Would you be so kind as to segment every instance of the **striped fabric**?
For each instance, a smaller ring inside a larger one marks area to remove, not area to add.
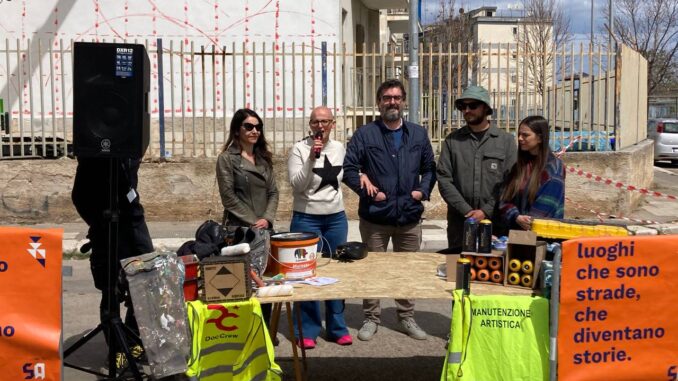
[[[528,215],[534,217],[539,217],[556,218],[560,219],[564,217],[565,187],[565,169],[562,160],[550,153],[548,159],[547,164],[541,175],[540,185],[533,203],[529,204],[526,186],[511,202],[503,201],[500,204],[500,212],[502,217],[511,228],[519,228],[515,221],[519,215]]]

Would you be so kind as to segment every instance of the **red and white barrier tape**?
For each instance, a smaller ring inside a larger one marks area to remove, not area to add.
[[[595,214],[598,219],[601,223],[605,223],[605,219],[619,219],[627,221],[634,222],[642,224],[659,224],[661,223],[656,221],[650,220],[638,219],[614,215],[592,209],[575,202],[572,200],[566,197],[566,201],[577,209],[586,211]]]
[[[561,148],[558,152],[557,152],[553,154],[557,157],[560,157],[577,142],[581,138],[580,136],[576,136],[567,146]]]
[[[579,176],[581,176],[607,185],[611,185],[619,189],[633,192],[637,192],[641,194],[661,198],[665,198],[672,201],[678,201],[678,197],[674,196],[675,195],[664,194],[660,192],[649,190],[645,188],[641,188],[631,185],[627,185],[621,182],[613,180],[608,178],[604,178],[601,176],[572,167],[566,165],[566,170]]]
[[[666,198],[672,201],[678,201],[678,197],[673,195],[663,194],[663,193],[642,188],[631,185],[627,185],[621,182],[607,178],[605,179],[601,176],[569,166],[565,166],[566,170],[577,175],[591,179],[597,182],[601,182],[608,185],[612,185],[617,188],[640,193],[646,195],[662,198]],[[554,154],[557,157],[562,156],[574,143],[580,139],[578,135],[566,146]]]
[[[567,166],[565,166],[566,170],[576,174],[598,182],[602,182],[608,185],[613,185],[617,188],[629,191],[635,191],[645,195],[650,195],[656,197],[665,197],[670,200],[674,201],[678,200],[676,196],[664,194],[643,188],[639,188],[632,185],[626,185],[618,181],[615,181],[611,179],[604,179],[600,176],[582,170]],[[566,200],[577,209],[587,211],[595,214],[599,221],[604,222],[605,218],[619,219],[646,224],[659,224],[659,222],[650,220],[637,219],[609,214],[604,212],[597,211],[577,203],[566,197]],[[560,157],[580,139],[580,136],[577,136],[566,146],[554,154],[556,157]]]

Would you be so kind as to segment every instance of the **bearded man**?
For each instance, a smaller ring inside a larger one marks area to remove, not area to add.
[[[348,144],[343,166],[343,181],[360,197],[358,214],[360,218],[359,227],[362,239],[370,251],[385,252],[391,239],[394,251],[414,252],[420,249],[422,233],[421,228],[421,218],[424,208],[422,201],[428,200],[436,180],[434,155],[426,130],[420,126],[403,120],[403,110],[406,99],[404,84],[397,80],[387,80],[378,87],[376,98],[381,118],[358,128]],[[395,299],[399,321],[398,329],[416,340],[424,340],[427,336],[414,320],[414,299]],[[362,304],[366,319],[358,334],[359,340],[370,340],[377,331],[381,312],[379,299],[365,299]]]

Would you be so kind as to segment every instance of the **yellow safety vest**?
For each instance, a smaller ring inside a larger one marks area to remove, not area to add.
[[[451,325],[450,340],[440,380],[497,381],[510,381],[547,380],[549,373],[549,303],[547,299],[540,297],[497,295],[487,296],[463,295],[461,290],[455,290]]]
[[[269,334],[263,319],[260,304],[256,298],[246,301],[216,304],[206,304],[200,301],[187,302],[188,317],[192,333],[192,342],[191,357],[188,363],[187,375],[201,381],[231,381],[267,380],[276,381],[281,380],[282,372],[280,368],[274,361],[274,350]]]

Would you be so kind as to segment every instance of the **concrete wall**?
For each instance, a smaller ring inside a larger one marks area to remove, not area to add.
[[[65,158],[57,160],[26,160],[0,161],[0,224],[35,223],[56,223],[77,221],[79,218],[71,202],[70,197],[76,166],[75,160]],[[216,219],[220,218],[222,208],[214,176],[216,158],[196,158],[174,162],[151,162],[142,164],[139,175],[140,181],[138,190],[149,220],[165,221],[200,220],[211,216]],[[567,153],[564,158],[566,165],[638,187],[650,187],[653,179],[653,145],[647,140],[619,152],[587,153]],[[566,204],[566,218],[595,216],[587,209],[593,209],[607,213],[626,215],[637,205],[642,197],[637,193],[632,193],[568,172],[566,186],[566,196],[573,201]],[[278,184],[281,194],[277,218],[281,220],[288,220],[291,215],[292,200],[286,172],[286,162],[283,156],[278,156],[275,163]],[[446,207],[436,187],[426,209],[425,216],[430,219],[445,219]],[[344,186],[345,204],[349,218],[357,219],[357,196]]]
[[[621,78],[618,87],[618,124],[619,126],[616,139],[617,146],[623,148],[631,146],[647,138],[647,85],[648,67],[647,60],[638,52],[625,45],[621,45],[621,60],[618,65],[620,66],[618,72]]]
[[[604,183],[605,178],[641,188],[651,188],[653,181],[653,152],[654,147],[651,140],[645,140],[637,144],[623,149],[617,152],[580,152],[566,153],[563,158],[567,166],[603,177],[603,181],[599,181],[568,172],[566,180],[566,195],[571,201],[566,202],[566,218],[581,217],[596,217],[589,209],[616,215],[625,215],[637,207],[643,196],[639,193],[615,187],[614,183],[609,185]]]

